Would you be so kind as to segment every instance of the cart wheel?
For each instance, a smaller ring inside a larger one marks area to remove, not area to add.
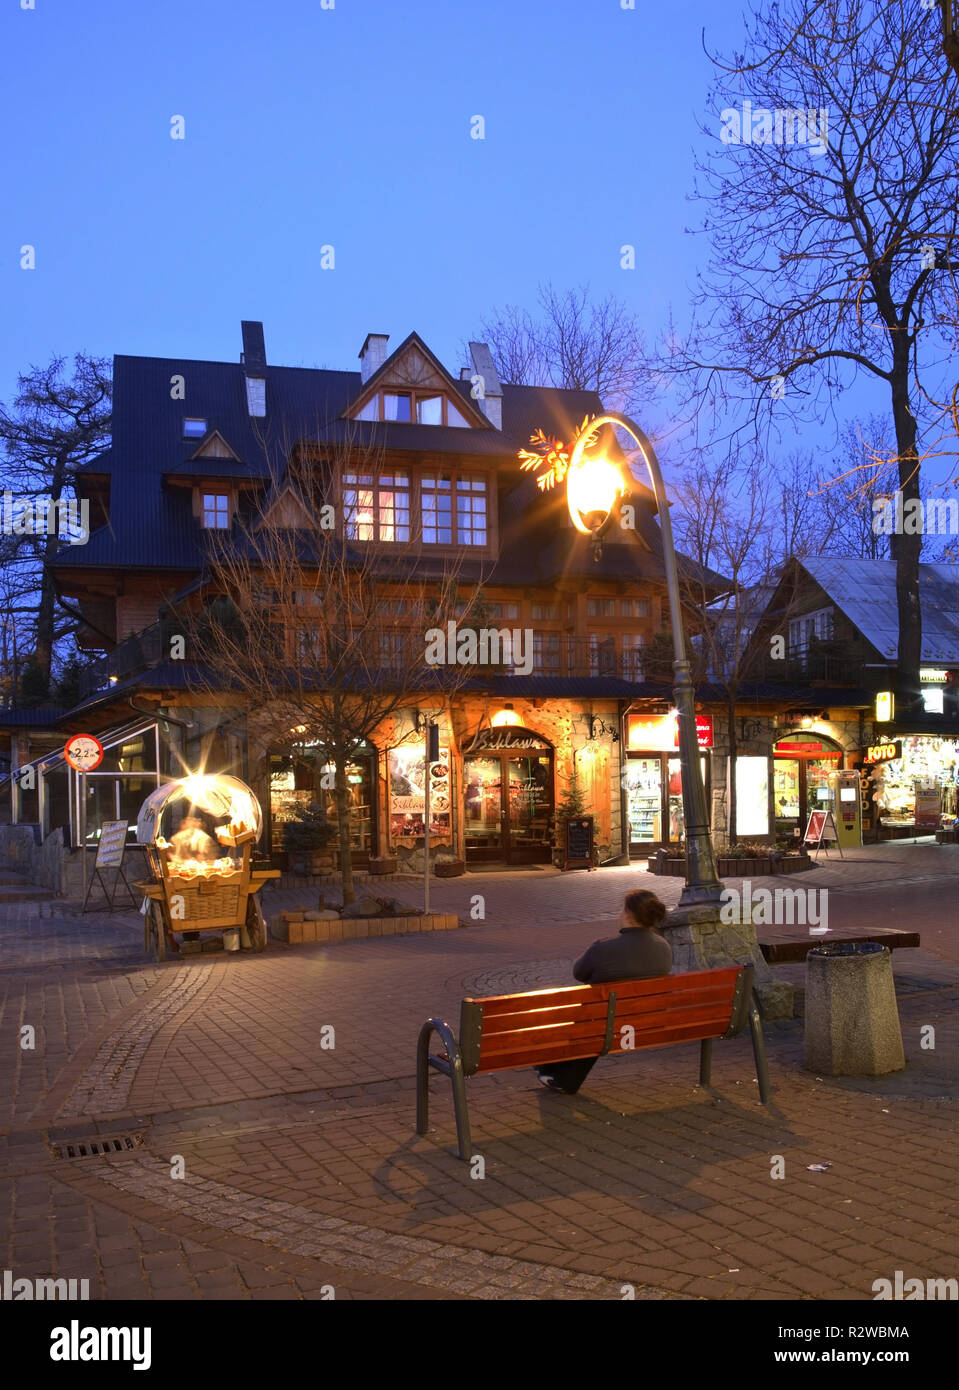
[[[252,949],[256,952],[262,952],[266,945],[267,929],[265,919],[257,897],[251,897],[248,904],[247,923]]]
[[[144,946],[144,952],[149,954],[152,948],[152,921],[153,911],[151,902],[147,911],[143,916]]]

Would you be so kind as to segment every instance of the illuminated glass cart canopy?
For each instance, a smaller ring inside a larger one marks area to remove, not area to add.
[[[206,775],[194,774],[161,785],[147,797],[140,809],[137,825],[137,842],[144,845],[154,845],[160,835],[161,819],[164,811],[180,800],[184,803],[182,809],[185,814],[190,808],[206,812],[218,820],[235,825],[241,824],[258,839],[262,828],[262,814],[258,800],[248,786],[239,779],[226,774]]]

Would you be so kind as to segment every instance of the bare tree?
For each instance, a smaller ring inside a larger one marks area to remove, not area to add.
[[[66,373],[64,357],[55,357],[48,365],[20,375],[12,409],[0,405],[0,438],[4,454],[0,490],[31,506],[34,520],[44,514],[55,519],[56,526],[40,530],[37,526],[4,536],[4,565],[9,581],[4,588],[4,618],[18,630],[21,664],[26,650],[39,694],[48,687],[58,639],[76,628],[82,614],[58,594],[49,564],[65,538],[59,507],[73,494],[77,468],[103,451],[110,435],[112,386],[110,360],[75,354],[71,376]]]
[[[700,655],[700,676],[720,682],[726,693],[726,720],[730,771],[727,828],[731,843],[737,840],[736,758],[739,744],[736,715],[747,643],[773,585],[776,559],[781,559],[777,544],[776,487],[765,464],[759,457],[743,457],[734,451],[717,459],[691,458],[672,488],[677,513],[673,522],[678,544],[685,556],[696,562],[695,567],[683,566],[681,580],[683,599],[699,613],[701,633],[694,641]],[[717,595],[714,577],[717,571],[727,579],[727,589]]]
[[[458,581],[464,558],[441,561],[407,543],[398,555],[383,543],[383,507],[360,489],[344,495],[334,481],[346,474],[373,476],[383,461],[375,449],[342,445],[318,458],[310,451],[295,452],[286,471],[275,470],[269,493],[228,531],[211,532],[204,607],[179,617],[187,649],[199,664],[190,679],[193,688],[237,708],[257,742],[280,747],[315,742],[333,773],[344,902],[354,900],[347,771],[361,741],[372,741],[394,714],[415,702],[447,707],[452,694],[475,670],[469,663],[429,664],[427,632],[483,618],[481,582],[462,588]]]
[[[645,340],[637,318],[611,295],[597,303],[590,302],[588,285],[560,293],[549,282],[539,288],[536,312],[509,304],[484,320],[476,337],[489,344],[500,378],[507,383],[596,391],[607,406],[629,412],[648,396],[651,382]]]
[[[955,448],[942,440],[952,421],[940,403],[950,399],[948,352],[952,348],[955,295],[951,276],[959,213],[955,191],[959,122],[953,75],[942,63],[938,31],[919,4],[879,6],[870,0],[785,0],[780,5],[755,7],[745,53],[719,75],[714,134],[725,141],[704,167],[714,259],[697,305],[708,307],[711,323],[694,326],[686,344],[673,353],[672,366],[686,375],[698,430],[714,438],[731,429],[768,438],[782,422],[820,424],[851,380],[864,375],[887,392],[896,481],[906,503],[919,497],[920,461]],[[905,534],[890,537],[897,570],[900,698],[908,709],[917,697],[921,634],[918,576],[921,536]]]

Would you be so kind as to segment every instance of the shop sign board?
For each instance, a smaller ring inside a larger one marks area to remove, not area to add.
[[[869,746],[864,750],[863,759],[864,765],[872,765],[897,760],[902,757],[902,743],[900,739],[896,741],[883,741],[877,744]]]
[[[627,725],[627,741],[629,749],[672,751],[679,748],[678,718],[674,713],[656,716],[629,715]],[[711,716],[696,715],[697,744],[701,748],[713,748],[713,722]]]
[[[427,763],[422,743],[392,748],[389,753],[390,801],[390,832],[393,840],[411,844],[425,833],[425,815]],[[449,747],[439,747],[439,759],[429,764],[431,837],[448,837],[451,832],[451,764]]]
[[[827,841],[838,841],[839,837],[832,811],[811,811],[804,838],[804,844],[821,844]]]
[[[106,867],[119,868],[122,864],[127,838],[127,824],[125,820],[105,821],[102,826],[96,854],[96,868]]]
[[[774,746],[774,755],[791,757],[797,754],[814,754],[824,759],[831,758],[837,759],[841,756],[839,752],[820,740],[806,740],[802,741],[780,740]]]
[[[917,832],[921,829],[934,830],[939,829],[941,809],[939,786],[925,787],[917,780],[915,784],[915,828]]]
[[[551,751],[551,746],[548,741],[536,732],[520,726],[506,726],[478,729],[465,752],[472,753],[476,752],[532,749],[536,750]]]
[[[950,682],[952,677],[952,672],[947,669],[926,667],[922,667],[919,672],[920,684],[945,684]]]

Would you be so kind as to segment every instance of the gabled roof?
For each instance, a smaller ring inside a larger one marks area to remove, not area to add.
[[[853,623],[884,659],[895,662],[898,657],[898,614],[896,592],[896,566],[893,560],[818,557],[804,559],[798,563]],[[919,563],[919,588],[922,626],[921,660],[925,662],[951,664],[959,662],[959,565]]]
[[[458,395],[466,402],[466,409],[458,401],[458,407],[476,429],[492,429],[493,427],[472,398],[459,390],[460,384],[446,369],[414,330],[395,349],[361,386],[356,398],[347,408],[347,414],[351,415],[367,398],[386,384],[402,384],[402,374],[397,382],[398,369],[402,364],[403,358],[418,352],[439,380],[436,389],[445,388],[446,394],[454,398]]]

